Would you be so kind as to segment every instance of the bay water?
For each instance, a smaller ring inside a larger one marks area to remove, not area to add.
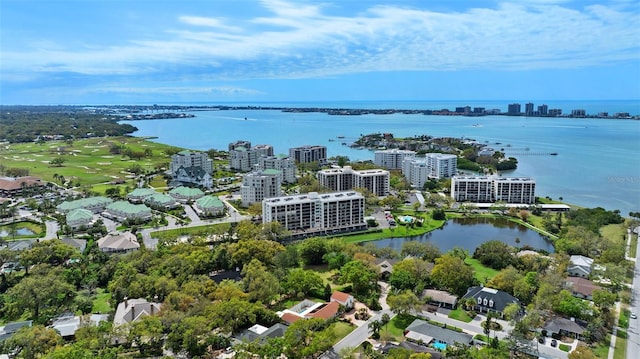
[[[362,135],[373,133],[391,133],[396,137],[411,137],[424,134],[439,137],[461,137],[477,140],[518,159],[518,168],[502,175],[532,177],[537,181],[536,196],[546,196],[584,207],[601,207],[611,210],[620,210],[625,217],[631,211],[640,211],[640,121],[625,119],[599,119],[593,118],[486,116],[478,117],[402,114],[339,116],[316,112],[283,112],[279,110],[242,109],[235,110],[193,111],[195,117],[189,118],[136,121],[122,121],[138,128],[134,136],[153,136],[157,142],[195,150],[219,149],[226,150],[229,143],[238,140],[248,140],[254,144],[271,144],[277,153],[288,153],[288,148],[306,145],[326,145],[329,157],[340,155],[348,156],[352,160],[374,160],[374,151],[352,148],[348,146]],[[377,103],[364,102],[358,103],[314,104],[301,103],[289,104],[262,104],[268,106],[285,107],[436,109],[468,105],[475,107],[474,103],[429,103],[417,102]],[[640,106],[637,101],[576,102],[563,106],[563,113],[579,108],[586,109],[588,114],[626,112],[636,115],[640,112]],[[497,108],[506,111],[506,102],[481,103],[486,109]],[[551,109],[562,105],[545,101]]]

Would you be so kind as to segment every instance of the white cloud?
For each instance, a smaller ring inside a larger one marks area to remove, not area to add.
[[[19,73],[36,72],[71,72],[94,75],[100,74],[139,75],[150,73],[189,79],[208,77],[216,79],[235,78],[295,78],[328,76],[357,72],[416,70],[421,71],[458,70],[516,70],[597,66],[619,61],[638,61],[640,34],[631,24],[640,22],[636,7],[617,3],[611,6],[594,5],[576,9],[564,6],[563,1],[538,1],[530,3],[502,3],[494,8],[472,8],[456,12],[446,12],[386,5],[373,6],[363,12],[351,15],[327,15],[326,5],[307,5],[278,0],[262,0],[261,4],[271,15],[236,21],[229,27],[230,19],[185,15],[178,16],[175,23],[154,39],[133,37],[125,42],[115,41],[111,47],[66,48],[60,44],[36,51],[4,49],[0,70]]]

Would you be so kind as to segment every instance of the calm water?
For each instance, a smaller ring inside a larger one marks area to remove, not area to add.
[[[419,236],[407,238],[392,238],[372,241],[378,248],[389,247],[398,252],[402,251],[402,244],[406,241],[430,242],[437,246],[443,253],[457,246],[468,250],[470,254],[482,243],[492,240],[498,240],[515,247],[523,247],[528,246],[535,249],[544,250],[550,253],[554,252],[553,244],[540,234],[525,227],[505,220],[485,219],[453,219],[446,222],[444,226],[429,233]],[[515,239],[519,238],[519,244]],[[395,230],[403,230],[399,228]]]
[[[537,182],[537,195],[550,197],[586,207],[603,207],[610,210],[619,209],[623,215],[640,210],[640,158],[637,150],[640,134],[640,121],[626,120],[549,118],[495,116],[476,117],[408,115],[402,114],[386,115],[332,116],[320,113],[286,113],[274,110],[240,110],[236,111],[210,111],[194,112],[196,118],[126,122],[138,127],[137,136],[156,136],[158,142],[196,150],[226,149],[229,143],[241,139],[250,141],[254,144],[272,144],[277,153],[288,153],[288,148],[308,144],[327,145],[329,156],[345,155],[354,160],[373,160],[373,151],[353,149],[341,144],[354,142],[361,134],[380,132],[392,133],[397,137],[409,137],[422,134],[471,138],[512,154],[519,159],[518,169],[505,175],[534,177]],[[557,104],[547,101],[548,107],[561,107],[566,114],[572,109],[583,108],[592,114],[602,111],[640,113],[640,104],[632,101],[615,101]],[[477,105],[473,103],[445,103],[431,104],[406,102],[374,104],[364,103],[314,105],[298,103],[290,106],[346,107],[359,108],[422,108],[426,109],[453,108],[457,105]],[[488,108],[499,108],[506,112],[506,103],[476,104]],[[557,152],[557,156],[531,154]],[[274,107],[285,104],[269,104]]]
[[[36,234],[34,232],[27,228],[18,228],[20,229],[16,229],[16,235],[19,236],[23,236]],[[10,234],[10,232],[6,230],[1,230],[0,233],[0,237],[8,237]]]

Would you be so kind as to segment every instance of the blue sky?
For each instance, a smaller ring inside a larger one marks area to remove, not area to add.
[[[640,99],[640,5],[638,1],[539,0],[529,1],[407,1],[330,0],[326,1],[242,0],[1,0],[0,5],[0,104],[69,104],[227,102],[382,100]]]

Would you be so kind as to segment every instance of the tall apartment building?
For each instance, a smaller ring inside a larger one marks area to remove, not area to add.
[[[414,188],[422,188],[429,179],[436,179],[449,178],[453,176],[457,173],[457,156],[452,154],[430,153],[423,158],[417,157],[407,159],[403,162],[402,171],[403,174]]]
[[[547,116],[548,114],[548,105],[544,104],[537,107],[538,108],[538,112],[540,116]]]
[[[258,163],[259,159],[264,156],[273,156],[273,147],[270,145],[257,145],[251,148],[251,143],[248,141],[239,141],[229,144],[229,163],[230,169],[243,172],[247,172],[253,170]]]
[[[397,169],[401,169],[404,160],[408,158],[415,158],[416,152],[408,150],[392,149],[388,149],[386,150],[379,150],[374,152],[374,163],[378,166],[391,170]]]
[[[465,202],[490,203],[499,201],[507,203],[526,204],[531,204],[535,203],[535,180],[523,177],[471,176],[453,176],[451,186],[451,196],[458,202]]]
[[[493,182],[493,191],[494,201],[500,201],[508,203],[529,204],[535,204],[535,180],[523,177],[496,177]]]
[[[320,194],[313,192],[306,194],[265,199],[262,203],[263,209],[263,223],[278,222],[295,236],[310,236],[316,234],[338,233],[366,229],[366,223],[364,219],[365,198],[356,191],[346,191]]]
[[[281,179],[283,183],[287,183],[291,184],[296,182],[296,168],[295,161],[290,157],[283,154],[274,156],[260,157],[256,166],[256,170],[260,170],[275,169],[281,171]]]
[[[322,146],[316,145],[312,146],[306,145],[301,147],[289,148],[289,156],[294,159],[295,163],[308,163],[317,162],[321,165],[325,165],[327,162],[327,151],[326,146]]]
[[[211,175],[213,172],[213,162],[205,152],[194,152],[184,150],[172,156],[170,166],[171,175],[174,182],[183,183],[190,183],[209,188],[213,187],[213,179]]]
[[[525,104],[525,115],[528,116],[533,116],[534,114],[534,104],[530,102]]]
[[[512,115],[520,115],[521,113],[521,104],[519,103],[508,104],[508,109],[507,114]]]
[[[342,168],[335,168],[322,170],[317,173],[317,177],[320,185],[335,191],[344,191],[356,188],[364,188],[370,191],[377,196],[387,196],[389,193],[390,183],[390,175],[388,171],[380,169],[363,170],[359,171],[353,170],[349,165]]]
[[[263,199],[281,196],[281,175],[280,171],[273,169],[268,169],[261,171],[255,171],[248,173],[243,176],[243,181],[240,190],[242,205],[246,207],[254,203],[261,202]]]
[[[493,202],[493,183],[491,177],[481,176],[453,176],[451,183],[451,197],[457,202],[465,202],[488,203]]]

